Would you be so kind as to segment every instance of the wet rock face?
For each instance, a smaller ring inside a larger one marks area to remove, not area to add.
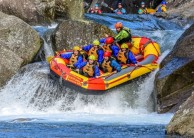
[[[194,51],[193,53],[194,49],[194,24],[190,26],[182,35],[177,41],[173,49],[167,57],[162,61],[161,66],[162,67],[173,58],[176,57],[189,58],[191,58],[189,59],[194,58]]]
[[[65,48],[66,49],[71,49],[73,46],[78,45],[84,46],[85,45],[90,44],[94,41],[93,40],[105,37],[105,33],[110,35],[114,35],[114,33],[108,28],[102,25],[88,21],[80,21],[66,20],[68,21],[63,21],[58,27],[55,36],[55,44],[56,50],[61,50]]]
[[[78,0],[74,1],[70,0],[43,0],[45,1],[39,0],[1,0],[0,3],[0,11],[1,11],[7,14],[14,15],[31,24],[44,23],[49,23],[55,19],[56,18],[61,17],[65,17],[69,19],[77,19],[82,18],[83,13],[82,8],[83,10],[83,4],[82,0]]]
[[[19,69],[22,66],[32,61],[33,57],[34,57],[41,46],[40,41],[40,39],[36,31],[34,30],[27,24],[20,19],[14,16],[10,16],[0,12],[0,56],[1,54],[0,63],[0,86],[3,86],[7,80],[11,78]]]
[[[190,0],[167,0],[168,5],[167,3],[167,5],[168,11],[167,11],[169,14],[181,16],[181,17],[190,19],[194,19],[194,1]]]
[[[176,8],[182,6],[183,4],[191,2],[193,0],[166,0],[167,4],[169,8]]]
[[[194,91],[192,95],[189,99],[188,97],[188,100],[182,105],[181,106],[179,110],[178,110],[172,119],[167,127],[167,133],[170,134],[178,134],[182,136],[184,136],[193,137],[194,135]]]
[[[194,89],[194,70],[193,72],[194,64],[194,51],[193,53],[194,47],[194,23],[179,39],[175,45],[174,48],[170,54],[165,58],[161,64],[161,68],[157,74],[156,77],[155,83],[157,94],[156,92],[157,98],[157,112],[162,113],[170,111],[177,111],[179,106],[191,95],[191,93]]]

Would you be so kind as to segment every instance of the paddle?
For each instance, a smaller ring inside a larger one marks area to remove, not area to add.
[[[106,77],[113,74],[111,73],[106,73],[101,75],[97,78],[90,78],[90,81],[93,80],[105,77]],[[106,78],[104,78],[104,79],[105,79]]]
[[[53,56],[48,56],[46,59],[47,62],[50,63],[50,61],[55,57]]]
[[[106,79],[111,76],[117,73],[113,72],[111,73],[107,76],[103,79]]]
[[[103,6],[112,10],[114,10],[112,8],[108,6],[108,4],[102,1],[101,4]]]

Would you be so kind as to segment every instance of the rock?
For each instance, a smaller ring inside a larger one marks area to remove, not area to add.
[[[193,137],[194,137],[194,91],[192,95],[192,96],[188,98],[188,100],[183,104],[182,104],[180,108],[176,113],[172,119],[167,127],[167,133],[170,134],[177,134],[182,136]]]
[[[167,4],[167,5],[170,9],[175,8],[182,7],[182,5],[183,5],[192,1],[193,0],[166,0]]]
[[[172,0],[174,1],[170,0],[167,0],[168,5],[167,3],[168,10],[167,13],[170,14],[178,15],[182,17],[184,17],[190,19],[194,19],[194,10],[193,5],[194,7],[194,1],[192,0]]]
[[[161,12],[157,12],[153,15],[159,18],[166,18],[167,17],[167,13]]]
[[[56,0],[55,5],[56,18],[61,17],[66,17],[64,18],[69,19],[76,20],[81,19],[83,18],[84,10],[83,0]]]
[[[194,64],[194,23],[190,28],[186,30],[184,34],[179,38],[173,49],[166,58],[162,61],[161,65],[161,69],[159,71],[156,76],[155,82],[157,99],[157,111],[160,113],[171,111],[173,112],[178,110],[178,108],[191,94],[191,93],[194,89],[194,83],[193,85],[194,79],[194,70],[193,72]]]
[[[0,11],[1,11],[7,14],[14,15],[20,18],[26,22],[31,24],[44,23],[48,23],[52,22],[55,18],[62,17],[60,16],[65,17],[69,19],[77,19],[82,18],[83,12],[83,1],[81,0],[77,1],[65,0],[43,0],[45,1],[39,0],[35,0],[37,1],[31,0],[1,0],[0,3]]]
[[[55,44],[56,50],[61,50],[65,48],[67,49],[71,49],[74,45],[79,45],[84,46],[84,45],[92,43],[95,39],[103,38],[105,34],[114,35],[114,34],[109,28],[99,24],[89,21],[80,21],[66,20],[68,21],[63,21],[58,27],[56,30],[55,39]]]
[[[27,24],[20,19],[14,16],[9,16],[1,12],[0,13],[0,31],[1,29],[0,36],[0,56],[1,54],[0,63],[0,86],[3,86],[20,68],[21,67],[26,64],[32,61],[33,57],[35,56],[37,52],[40,48],[41,47],[40,40],[38,33],[34,30]]]
[[[55,3],[55,1],[53,0],[45,0],[43,1],[39,0],[33,1],[35,0],[1,0],[0,3],[0,7],[1,11],[7,14],[14,15],[29,23],[34,23],[47,22],[53,19],[54,19]]]
[[[173,49],[167,57],[162,61],[161,66],[162,67],[174,57],[191,58],[189,59],[194,58],[194,51],[193,53],[194,47],[194,24],[190,26],[182,35],[177,41]]]

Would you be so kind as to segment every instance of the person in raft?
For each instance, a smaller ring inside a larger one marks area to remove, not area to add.
[[[100,71],[96,63],[96,59],[95,55],[91,55],[88,57],[88,61],[84,62],[83,62],[80,64],[78,64],[76,71],[83,75],[87,77],[93,77],[98,78],[100,75]]]
[[[83,57],[80,53],[81,48],[78,46],[74,46],[73,49],[73,53],[68,53],[60,54],[60,58],[61,57],[65,59],[68,59],[69,61],[69,65],[68,63],[69,67],[73,68],[77,68],[78,64],[82,63],[83,61]]]
[[[159,7],[156,12],[166,12],[167,11],[166,6],[166,2],[164,1],[162,1]]]
[[[101,65],[100,66],[100,67],[104,73],[110,72],[108,73],[116,73],[121,71],[121,66],[115,59],[111,57],[111,52],[107,51],[105,51],[104,55],[104,59]]]
[[[89,12],[89,13],[96,14],[102,14],[102,12],[98,5],[99,4],[95,4],[95,7],[90,9]]]
[[[114,13],[119,14],[126,14],[126,11],[123,7],[121,3],[118,3],[118,7],[115,11],[112,7],[111,9]]]
[[[87,52],[88,52],[88,56],[93,55],[97,58],[97,62],[100,64],[102,62],[103,58],[104,51],[103,50],[100,46],[100,41],[98,40],[94,40],[93,43],[86,46],[83,46],[82,49],[83,50]]]
[[[138,14],[148,14],[147,7],[146,9],[145,2],[141,2],[141,6],[138,11]]]
[[[120,46],[124,43],[129,43],[130,44],[132,40],[131,32],[129,28],[123,26],[123,25],[121,22],[117,22],[115,25],[116,32],[118,33],[114,38],[116,43]]]
[[[128,47],[131,52],[135,55],[136,55],[136,59],[137,59],[137,55],[139,59],[143,58],[144,60],[138,63],[139,64],[143,65],[144,64],[149,64],[152,60],[152,63],[157,63],[158,57],[161,55],[160,46],[159,44],[155,42],[148,38],[144,37],[141,37],[133,39],[135,40],[135,41],[131,43],[134,43],[129,47]],[[139,43],[135,43],[136,40],[138,42],[142,42],[142,44]]]
[[[128,45],[125,43],[124,42],[121,46],[121,50],[119,52],[117,57],[117,61],[121,64],[132,64],[137,65],[137,61],[135,57],[132,52],[128,49]]]
[[[116,58],[118,53],[120,49],[119,48],[114,42],[114,38],[112,37],[106,37],[108,38],[104,38],[100,39],[100,43],[104,43],[104,45],[102,47],[104,51],[108,51],[111,52],[111,57],[112,55],[115,59]]]

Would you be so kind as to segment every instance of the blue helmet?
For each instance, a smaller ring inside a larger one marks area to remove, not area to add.
[[[161,3],[162,5],[166,5],[166,1],[162,1]]]
[[[141,5],[145,5],[145,2],[141,2]]]
[[[95,7],[99,7],[99,5],[97,4],[95,4]]]

